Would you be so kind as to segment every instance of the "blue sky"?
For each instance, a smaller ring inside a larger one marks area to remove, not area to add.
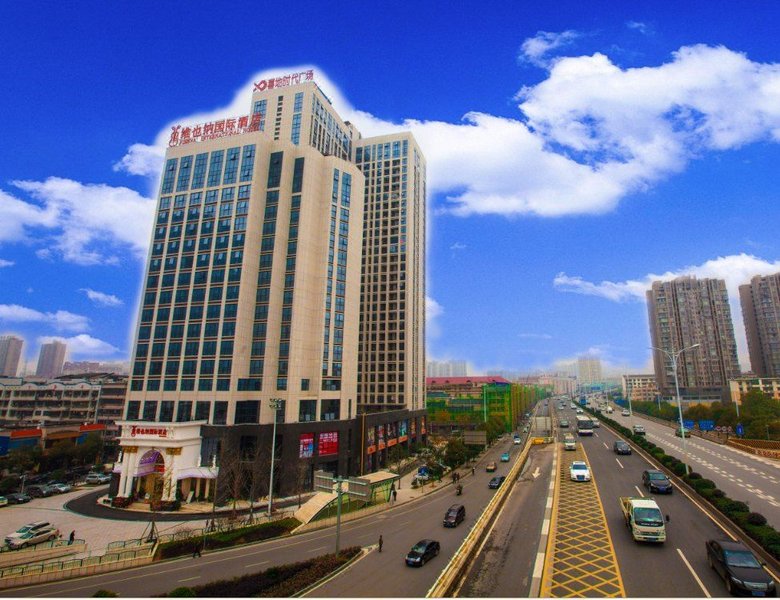
[[[4,143],[0,147],[0,332],[24,336],[28,360],[36,358],[40,341],[54,336],[68,340],[72,359],[121,360],[129,356],[162,145],[170,125],[214,114],[245,114],[252,80],[309,66],[338,109],[366,135],[397,129],[412,129],[428,158],[430,195],[428,253],[429,359],[467,359],[475,369],[550,370],[584,352],[596,353],[617,370],[650,371],[649,339],[644,293],[652,279],[686,273],[727,278],[742,365],[749,368],[736,288],[754,275],[780,272],[776,174],[780,165],[780,52],[775,37],[780,9],[778,3],[669,2],[615,3],[340,3],[189,3],[185,6],[152,2],[5,3],[0,24],[0,69]]]

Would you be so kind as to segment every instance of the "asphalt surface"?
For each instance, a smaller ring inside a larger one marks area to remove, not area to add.
[[[768,458],[755,456],[730,447],[697,437],[686,438],[687,461],[682,448],[682,439],[674,435],[674,430],[670,427],[635,415],[631,417],[622,417],[617,410],[613,415],[615,421],[630,428],[634,423],[644,425],[649,440],[663,448],[667,452],[688,463],[693,469],[704,477],[710,479],[732,499],[746,502],[753,511],[763,514],[771,525],[780,530],[780,462]]]
[[[726,533],[677,489],[670,495],[650,494],[641,484],[641,474],[644,469],[653,468],[646,460],[635,452],[629,456],[613,454],[612,444],[619,437],[606,428],[597,428],[592,437],[577,437],[584,449],[599,491],[627,596],[632,597],[700,597],[725,595],[724,583],[707,564],[705,542],[709,539],[729,539]],[[634,541],[625,525],[619,502],[619,496],[638,496],[653,497],[664,514],[671,517],[667,526],[667,540],[664,544],[639,543]],[[567,409],[563,412],[573,415],[574,411]]]
[[[329,596],[346,597],[417,597],[424,596],[447,563],[495,492],[487,488],[487,483],[494,474],[484,472],[485,463],[494,459],[499,465],[498,474],[509,472],[509,463],[498,462],[501,453],[509,450],[515,459],[521,449],[507,438],[490,448],[477,465],[475,476],[465,475],[461,482],[464,487],[463,496],[456,496],[451,485],[443,485],[435,492],[375,515],[342,524],[340,540],[341,548],[354,545],[369,546],[376,543],[380,534],[385,538],[382,554],[374,550],[345,572],[310,594],[319,597]],[[264,570],[272,566],[290,563],[331,552],[335,549],[335,527],[218,552],[204,552],[202,558],[184,558],[160,562],[129,570],[33,586],[21,587],[0,592],[0,597],[39,596],[88,597],[101,589],[111,590],[125,597],[146,597],[167,592],[179,586],[198,584]],[[432,537],[440,541],[442,550],[440,555],[419,569],[407,568],[403,559],[413,544],[426,537]],[[467,513],[466,521],[453,529],[446,529],[441,525],[446,508],[455,503],[465,504]]]

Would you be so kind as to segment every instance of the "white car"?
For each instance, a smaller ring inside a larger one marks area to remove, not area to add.
[[[583,461],[572,461],[570,468],[570,477],[572,481],[590,481],[591,477],[589,469],[587,464]]]
[[[579,408],[576,409],[576,414],[582,414],[584,413],[583,409]]]
[[[599,428],[600,426],[600,422],[595,417],[591,419],[593,428]]]
[[[623,417],[627,417],[630,416],[630,413],[628,409],[623,409],[621,413],[621,414]]]
[[[86,484],[103,484],[110,483],[111,479],[111,476],[107,474],[93,473],[89,473],[84,480]]]

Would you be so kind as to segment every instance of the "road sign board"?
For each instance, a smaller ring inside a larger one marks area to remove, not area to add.
[[[724,429],[720,426],[716,426],[715,429],[718,432],[722,431]]]
[[[736,434],[739,436],[743,436],[744,434],[744,428],[742,423],[738,423],[736,427]]]
[[[711,431],[714,429],[715,425],[714,426],[714,421],[710,420],[700,420],[698,421],[699,427],[699,429],[703,431]]]
[[[694,421],[692,420],[683,420],[683,426],[687,429],[693,429],[694,427]]]

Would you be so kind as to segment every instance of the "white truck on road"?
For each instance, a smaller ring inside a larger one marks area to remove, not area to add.
[[[654,499],[639,497],[620,497],[620,503],[626,525],[629,529],[634,540],[637,541],[664,542],[666,538],[665,521],[660,509]]]

